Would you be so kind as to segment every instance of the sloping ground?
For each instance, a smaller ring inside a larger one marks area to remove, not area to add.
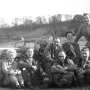
[[[10,47],[14,47],[15,46],[15,42],[6,42],[6,43],[2,43],[0,44],[0,48],[3,48],[3,47],[9,47],[10,48]],[[48,41],[48,39],[50,37],[50,35],[46,35],[46,36],[39,37],[38,42],[43,42],[43,40],[47,40]],[[84,47],[85,44],[86,42],[85,40],[79,40],[78,44],[79,42],[80,48]],[[61,37],[61,44],[67,41],[65,37]],[[34,37],[34,36],[33,36]],[[31,39],[31,38],[30,38]],[[35,38],[34,39],[35,39]],[[52,38],[51,38],[52,39]]]
[[[30,31],[29,30],[23,31],[18,30],[20,31],[8,31],[13,34],[12,36],[13,38],[20,37],[24,37],[26,39],[36,38],[40,38],[41,36],[41,39],[47,39],[48,38],[47,30],[48,32],[48,30],[44,28],[41,28],[36,30]],[[6,40],[4,44],[3,42],[0,38],[0,47],[14,47],[14,42],[16,41],[10,42],[6,42]],[[80,39],[79,43],[81,48],[85,45],[86,42],[85,39],[81,38],[83,39]],[[66,38],[65,37],[61,37],[61,43],[62,43],[66,42]],[[47,35],[47,36],[43,36],[46,35]]]
[[[25,39],[32,38],[37,38],[42,36],[46,34],[47,32],[47,30],[43,28],[41,28],[36,30],[30,31],[28,30],[24,31],[20,31],[20,30],[15,32],[13,31],[14,36],[12,37],[24,37]]]

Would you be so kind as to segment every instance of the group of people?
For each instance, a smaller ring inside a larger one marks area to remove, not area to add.
[[[74,40],[74,33],[71,31],[66,32],[65,35],[67,41],[61,45],[61,40],[59,37],[55,37],[51,43],[47,44],[47,45],[42,53],[42,60],[39,60],[39,58],[35,57],[36,53],[35,48],[27,48],[25,52],[24,53],[24,59],[23,56],[19,57],[17,56],[17,52],[15,49],[11,49],[6,51],[4,56],[5,57],[0,60],[0,85],[8,86],[16,88],[29,88],[31,89],[35,87],[42,88],[57,87],[62,88],[62,87],[81,86],[90,85],[90,49],[89,45],[90,37],[89,33],[90,31],[89,18],[87,21],[86,17],[87,18],[90,16],[88,14],[84,14],[84,17],[86,21],[86,23],[80,26],[78,34]],[[79,44],[77,42],[83,34],[83,36],[85,36],[88,42],[85,47],[84,47],[80,50]]]

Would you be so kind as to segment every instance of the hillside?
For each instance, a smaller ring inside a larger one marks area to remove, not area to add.
[[[39,29],[30,31],[28,30],[24,31],[18,30],[15,31],[14,29],[14,31],[10,30],[8,31],[11,36],[11,37],[13,40],[9,41],[11,42],[8,42],[5,40],[2,39],[4,38],[0,38],[0,47],[13,47],[13,43],[12,42],[16,42],[16,40],[14,40],[16,38],[19,37],[24,37],[25,39],[38,38],[44,36],[46,36],[42,38],[47,38],[48,36],[46,35],[49,35],[48,30],[49,29],[41,28]],[[84,46],[86,42],[84,38],[82,37],[79,42],[80,46]],[[61,43],[63,43],[67,40],[66,39],[65,37],[61,37]],[[0,37],[5,33],[0,32]],[[4,45],[3,43],[4,42]]]

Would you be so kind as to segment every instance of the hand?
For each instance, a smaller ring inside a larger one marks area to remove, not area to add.
[[[65,71],[62,73],[67,74],[68,74],[68,71]]]
[[[36,66],[32,66],[32,67],[36,72],[37,68]]]
[[[43,75],[47,75],[44,71],[42,74]]]
[[[17,73],[16,71],[12,70],[9,72],[9,74],[14,75],[18,74]]]
[[[66,70],[67,68],[68,67],[63,68]]]
[[[44,78],[44,81],[49,81],[49,78]]]
[[[19,70],[18,69],[17,74],[21,74],[21,71]]]
[[[79,69],[78,74],[79,75],[86,73],[85,72],[85,70],[81,69]]]
[[[23,70],[26,70],[26,68],[23,68]]]

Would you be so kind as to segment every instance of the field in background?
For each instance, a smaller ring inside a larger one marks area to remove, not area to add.
[[[8,31],[14,35],[12,35],[12,38],[16,38],[16,37],[24,37],[25,39],[38,38],[43,36],[46,36],[44,38],[47,38],[48,36],[47,35],[49,34],[47,33],[48,31],[46,29],[43,29],[43,28],[42,29],[34,30],[34,31]],[[2,42],[2,40],[0,39],[0,48],[2,48],[2,47],[14,47],[14,42],[16,42],[16,41],[13,41],[11,40],[11,42],[7,42],[6,40],[5,42],[4,41]],[[85,45],[86,41],[83,37],[80,39],[78,43],[79,43],[80,46],[81,48]],[[65,37],[60,37],[61,38],[61,43],[63,43],[66,42],[66,38]],[[4,42],[4,43],[3,43]]]

